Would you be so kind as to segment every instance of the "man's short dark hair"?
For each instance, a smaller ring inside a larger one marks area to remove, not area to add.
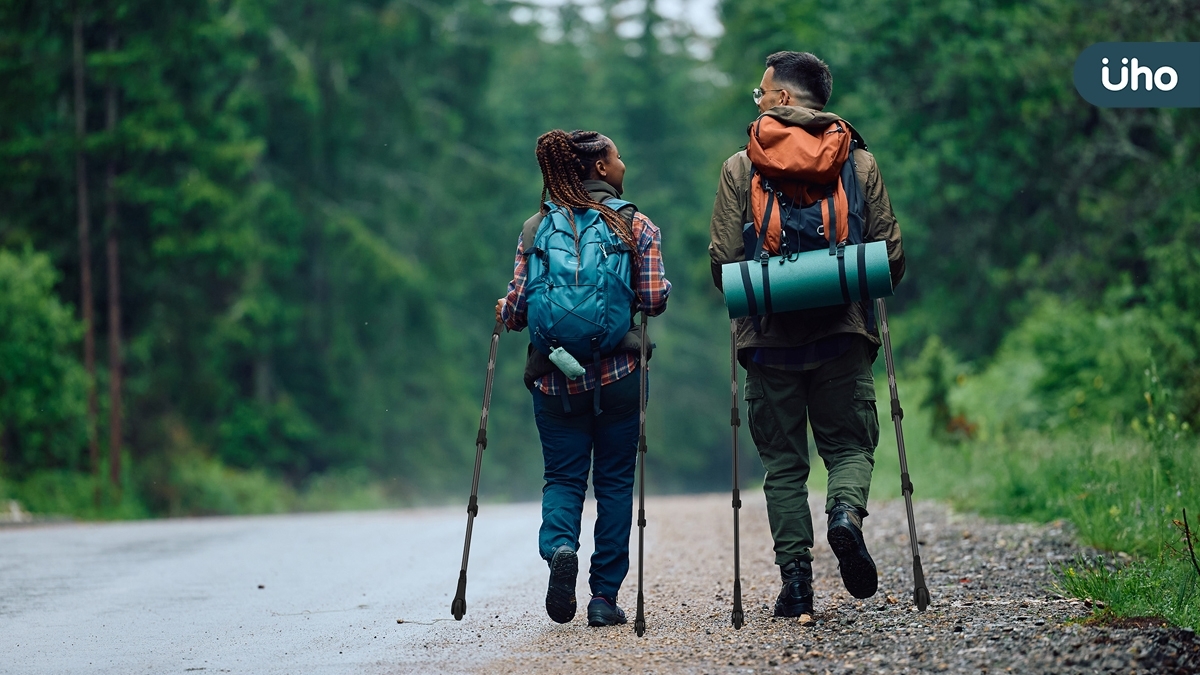
[[[775,81],[789,88],[798,88],[812,96],[820,106],[824,106],[830,97],[832,89],[832,76],[827,64],[811,53],[805,52],[781,51],[768,56],[766,60],[766,67],[773,68]]]

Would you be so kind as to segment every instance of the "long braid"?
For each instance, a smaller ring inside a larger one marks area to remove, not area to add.
[[[575,131],[570,134],[556,129],[542,135],[537,142],[536,153],[543,178],[542,202],[549,201],[569,209],[596,209],[612,232],[630,249],[633,266],[632,284],[640,306],[641,299],[638,290],[642,258],[630,224],[613,209],[592,199],[582,183],[590,173],[589,160],[593,162],[607,155],[609,145],[608,140],[595,131]]]

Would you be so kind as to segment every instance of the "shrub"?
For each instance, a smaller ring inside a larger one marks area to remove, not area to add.
[[[76,467],[86,439],[86,374],[78,359],[78,341],[81,335],[81,324],[73,318],[72,311],[55,298],[54,287],[59,277],[46,255],[26,250],[19,252],[0,250],[0,470],[18,478],[39,469],[64,469]]]

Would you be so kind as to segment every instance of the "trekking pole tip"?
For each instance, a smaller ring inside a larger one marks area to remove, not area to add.
[[[919,611],[924,611],[931,603],[931,599],[928,590],[923,586],[915,588],[914,595],[914,599]]]
[[[919,555],[914,556],[914,601],[920,611],[924,611],[931,603],[930,595],[926,585],[921,562]]]
[[[644,600],[643,592],[639,589],[637,597],[637,607],[636,618],[634,624],[635,633],[638,637],[642,637],[645,633]]]
[[[451,606],[451,612],[455,619],[461,621],[466,612],[466,602],[465,598],[466,584],[466,570],[460,570],[460,573],[456,594]]]
[[[734,596],[733,607],[731,615],[732,624],[735,629],[739,629],[744,625],[745,617],[742,605],[741,597],[740,580],[735,580]]]

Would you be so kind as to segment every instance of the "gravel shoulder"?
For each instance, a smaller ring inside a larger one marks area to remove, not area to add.
[[[867,541],[881,575],[878,595],[865,601],[855,600],[842,588],[836,561],[824,540],[823,497],[813,495],[817,535],[814,565],[816,600],[815,622],[804,626],[794,619],[772,619],[771,610],[779,585],[761,491],[743,494],[741,565],[746,625],[739,631],[730,626],[732,579],[732,515],[728,494],[648,498],[645,597],[647,634],[639,639],[632,630],[637,590],[635,529],[631,552],[635,560],[619,599],[631,622],[626,626],[596,629],[585,625],[587,543],[581,551],[580,611],[569,625],[552,624],[543,611],[545,572],[537,584],[521,583],[507,589],[507,600],[469,609],[464,622],[440,623],[424,646],[425,658],[379,669],[391,673],[454,671],[501,673],[970,673],[1200,673],[1200,643],[1191,631],[1146,625],[1124,628],[1080,625],[1091,610],[1081,602],[1060,598],[1052,592],[1051,566],[1089,552],[1076,546],[1063,522],[1041,526],[999,523],[971,515],[957,514],[939,503],[917,502],[916,511],[922,558],[933,605],[923,613],[912,607],[912,571],[903,501],[873,503],[865,525]],[[585,533],[589,531],[591,514],[585,513]]]

